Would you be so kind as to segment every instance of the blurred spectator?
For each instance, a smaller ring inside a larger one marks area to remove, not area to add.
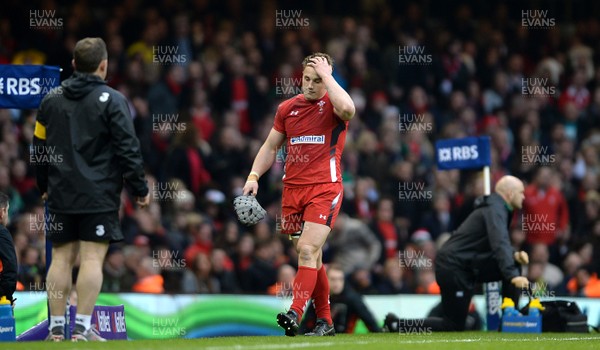
[[[40,263],[40,252],[36,247],[30,246],[20,253],[18,273],[17,279],[23,284],[27,290],[37,290],[35,291],[43,290],[42,283],[42,278],[45,274],[45,270]]]
[[[214,249],[211,254],[212,274],[218,281],[220,286],[220,292],[231,294],[240,292],[236,276],[234,272],[234,268],[233,263],[224,250],[220,249]]]
[[[163,80],[154,85],[149,89],[147,98],[149,102],[149,112],[152,117],[152,121],[166,121],[175,116],[179,117],[178,111],[182,109],[186,92],[184,88],[185,78],[185,72],[184,67],[177,65],[171,65],[167,70]]]
[[[118,292],[127,292],[131,290],[136,278],[134,274],[127,267],[125,263],[125,256],[121,248],[114,245],[110,247],[106,257],[103,269],[103,282],[101,290],[103,292],[115,293]]]
[[[269,295],[273,295],[279,298],[293,298],[293,282],[296,275],[296,271],[291,265],[285,264],[279,267],[277,274],[277,281],[273,285],[269,286],[268,291],[267,291]]]
[[[166,293],[173,294],[182,293],[182,282],[184,275],[184,270],[187,266],[187,261],[183,258],[183,254],[179,251],[171,250],[164,246],[158,246],[152,252],[153,266],[160,268],[160,274],[163,278],[164,292]]]
[[[577,221],[578,225],[576,232],[579,237],[584,237],[588,235],[592,232],[597,221],[600,216],[600,195],[597,191],[591,190],[585,194],[583,206],[582,210],[578,212],[579,217]]]
[[[356,179],[356,186],[353,197],[348,199],[345,210],[349,215],[360,219],[364,222],[368,222],[373,217],[375,204],[379,197],[379,195],[376,189],[375,183],[372,178],[365,177]]]
[[[238,281],[241,281],[243,277],[247,271],[253,260],[253,253],[255,249],[255,242],[252,236],[248,234],[241,237],[237,245],[236,250],[232,256]]]
[[[229,258],[233,257],[236,249],[236,247],[239,242],[240,236],[239,227],[237,221],[230,220],[225,223],[223,228],[217,236],[215,240],[215,247],[224,250]]]
[[[399,262],[397,258],[390,258],[385,261],[383,269],[383,273],[379,281],[376,286],[377,290],[379,294],[391,294],[410,293],[410,289],[404,280],[403,275],[403,269],[399,267]]]
[[[416,294],[440,294],[440,288],[435,279],[435,272],[431,269],[422,269],[417,272],[417,281]]]
[[[535,244],[531,247],[531,251],[529,255],[529,259],[530,263],[540,264],[536,267],[541,269],[541,274],[540,279],[547,283],[550,289],[556,289],[564,279],[563,273],[559,267],[549,262],[549,255],[548,246],[544,244],[539,243]]]
[[[369,270],[374,266],[379,259],[382,249],[381,245],[374,233],[361,221],[357,219],[351,218],[344,214],[340,213],[330,234],[328,240],[330,246],[334,251],[333,261],[342,267],[345,273],[350,273],[359,267],[365,268]]]
[[[597,298],[600,297],[600,279],[598,279],[597,273],[593,272],[589,266],[583,266],[578,268],[576,272],[574,277],[568,282],[567,287],[570,294],[574,296],[587,297],[593,297]]]
[[[172,150],[168,154],[166,162],[166,177],[169,179],[176,178],[182,180],[185,185],[185,188],[191,190],[194,195],[199,196],[201,189],[211,181],[211,176],[205,167],[206,157],[202,152],[200,148],[200,140],[197,135],[196,126],[187,124],[184,131],[183,131],[176,136],[174,141]],[[167,188],[163,190],[169,190],[169,182],[166,182]],[[178,191],[183,190],[183,188],[173,188]]]
[[[401,237],[399,229],[394,222],[394,202],[390,197],[383,198],[378,202],[375,217],[369,226],[369,227],[376,235],[383,249],[378,261],[378,265],[383,265],[388,259],[395,259],[398,257],[398,253],[404,245],[406,237]]]
[[[23,210],[25,205],[19,192],[16,188],[11,185],[11,181],[10,174],[8,167],[0,164],[0,191],[6,194],[9,198],[10,205],[9,208],[9,217],[11,222],[14,222],[18,214]]]
[[[373,179],[377,183],[381,183],[385,174],[380,170],[385,168],[387,164],[387,161],[384,154],[380,151],[379,143],[375,133],[369,130],[363,130],[358,137],[356,144],[358,152],[358,169],[357,176]]]
[[[559,107],[564,111],[568,103],[572,103],[576,109],[577,113],[581,112],[587,108],[590,103],[591,98],[590,93],[586,86],[587,81],[586,72],[581,69],[577,69],[572,76],[572,80],[564,92],[560,95],[559,102]]]
[[[350,274],[349,279],[349,283],[359,294],[364,295],[373,294],[377,294],[377,290],[374,285],[373,277],[370,269],[363,267],[359,266]]]
[[[153,293],[157,294],[164,293],[164,282],[163,278],[160,274],[160,267],[154,266],[153,259],[148,256],[144,256],[139,262],[135,271],[137,279],[132,287],[132,291],[143,293]]]
[[[256,90],[254,77],[247,75],[246,66],[246,59],[241,54],[235,54],[232,56],[227,57],[227,69],[222,80],[217,88],[214,103],[217,110],[221,112],[228,110],[233,110],[239,119],[238,130],[244,134],[249,134],[252,130],[252,123],[250,111],[254,100],[252,95]]]
[[[209,256],[205,253],[200,252],[194,256],[194,258],[191,263],[191,272],[185,275],[183,283],[183,289],[185,293],[208,294],[221,293],[221,287],[219,281],[212,273],[212,265]]]
[[[551,185],[550,181],[552,177],[553,170],[548,167],[541,167],[536,174],[533,183],[527,186],[525,190],[525,199],[523,203],[523,217],[524,227],[527,234],[527,242],[530,244],[541,243],[549,245],[556,243],[556,238],[566,233],[569,222],[569,214],[566,202],[561,192]]]
[[[422,217],[421,227],[424,227],[430,234],[432,239],[436,240],[442,233],[449,232],[455,227],[451,214],[451,205],[448,196],[444,193],[438,193],[434,195],[433,204],[433,212],[430,212]]]
[[[273,263],[273,252],[270,242],[267,241],[257,242],[253,259],[247,270],[243,273],[242,280],[242,288],[245,292],[254,293],[266,293],[269,287],[277,281],[277,270]]]
[[[187,248],[184,253],[185,260],[191,262],[195,260],[197,254],[201,253],[209,255],[213,248],[213,230],[211,224],[203,219],[199,214],[189,214],[187,223],[188,227],[187,231],[192,239],[192,243]]]

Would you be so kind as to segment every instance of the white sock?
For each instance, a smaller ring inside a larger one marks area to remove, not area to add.
[[[65,324],[65,316],[50,316],[49,328],[50,332],[53,328],[57,327],[60,327],[64,328]]]
[[[75,321],[76,325],[79,325],[83,326],[86,331],[91,327],[91,315],[87,315],[77,314],[76,315]]]

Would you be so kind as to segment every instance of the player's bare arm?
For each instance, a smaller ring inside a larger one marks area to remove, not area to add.
[[[343,120],[348,121],[352,119],[355,113],[355,106],[350,96],[337,82],[332,75],[332,68],[328,63],[326,59],[322,57],[313,57],[307,65],[307,67],[312,67],[321,81],[324,85],[329,95],[330,100],[333,105],[335,114],[339,116]]]
[[[272,128],[267,138],[259,150],[254,160],[251,172],[243,189],[243,194],[246,195],[251,194],[256,195],[258,190],[258,180],[272,165],[276,157],[277,149],[282,145],[286,138],[285,134],[281,133]]]

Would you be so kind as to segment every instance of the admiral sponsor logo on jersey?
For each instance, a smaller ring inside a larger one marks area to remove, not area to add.
[[[325,136],[323,135],[302,135],[304,136],[291,137],[290,142],[291,145],[300,144],[324,144],[325,142]]]

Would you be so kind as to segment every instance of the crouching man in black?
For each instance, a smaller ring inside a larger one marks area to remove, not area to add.
[[[475,203],[474,211],[470,214],[440,249],[436,257],[435,268],[436,281],[440,287],[442,300],[442,317],[431,317],[421,320],[397,320],[393,322],[387,316],[385,326],[390,330],[408,333],[417,333],[421,331],[464,331],[470,303],[476,284],[502,280],[503,296],[511,298],[518,304],[519,291],[528,286],[528,279],[520,275],[520,265],[528,263],[528,255],[524,252],[513,252],[509,236],[509,230],[513,209],[521,209],[524,198],[524,184],[514,176],[504,176],[498,181],[493,194],[479,198]]]

